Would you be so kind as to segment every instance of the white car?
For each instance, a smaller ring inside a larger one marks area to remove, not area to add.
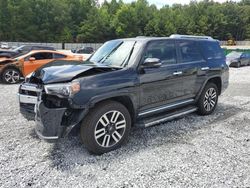
[[[1,44],[0,48],[5,49],[9,49],[9,47],[8,43],[4,43],[6,42],[2,43]]]

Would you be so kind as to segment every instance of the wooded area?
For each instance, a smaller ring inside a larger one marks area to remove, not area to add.
[[[236,40],[243,40],[250,39],[250,0],[243,0],[237,3],[233,2],[228,2],[221,4],[206,0],[199,2],[193,1],[188,5],[174,4],[172,7],[166,6],[158,10],[155,5],[149,5],[146,0],[139,0],[135,2],[127,4],[121,1],[113,0],[110,2],[105,1],[103,5],[99,5],[97,0],[0,0],[0,41],[59,42],[102,42],[115,38],[141,36],[168,36],[173,33],[199,35],[209,35],[220,40],[226,40],[233,38]]]

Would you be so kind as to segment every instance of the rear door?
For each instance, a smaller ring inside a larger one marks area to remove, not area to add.
[[[206,78],[207,78],[207,71],[209,70],[209,66],[207,62],[203,56],[198,44],[198,42],[194,40],[178,40],[177,43],[179,57],[178,66],[178,71],[181,72],[183,90],[185,95],[184,98],[190,98],[194,99]]]
[[[40,52],[32,54],[24,59],[24,76],[25,76],[34,71],[43,65],[48,63],[52,61],[53,61],[53,54],[51,53],[46,53],[48,52],[44,53],[38,53]],[[35,58],[35,60],[31,61],[30,62],[30,58]]]

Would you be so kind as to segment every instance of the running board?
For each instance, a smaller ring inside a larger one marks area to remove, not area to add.
[[[197,111],[197,107],[192,107],[194,106],[190,107],[189,107],[178,110],[171,113],[171,112],[167,114],[166,113],[159,116],[155,118],[150,119],[146,119],[144,120],[140,123],[138,124],[143,125],[143,127],[148,127],[156,125],[166,121],[172,120],[176,118],[181,117],[194,112]]]

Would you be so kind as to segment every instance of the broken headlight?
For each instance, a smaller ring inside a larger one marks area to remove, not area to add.
[[[46,85],[44,86],[46,94],[55,95],[61,97],[68,97],[73,95],[74,94],[79,92],[80,90],[80,83],[76,81],[72,81],[74,82],[59,84],[52,84]]]

